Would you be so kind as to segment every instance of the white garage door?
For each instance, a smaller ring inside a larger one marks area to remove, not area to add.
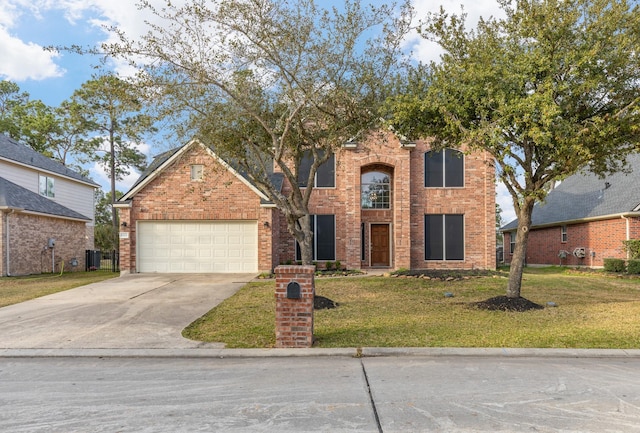
[[[258,249],[257,242],[257,221],[139,221],[137,229],[137,261],[139,272],[179,273],[204,273],[219,272],[223,273],[246,272],[257,272],[258,267],[257,258]]]

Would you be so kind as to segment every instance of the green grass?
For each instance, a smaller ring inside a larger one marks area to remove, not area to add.
[[[448,282],[410,278],[358,277],[316,279],[316,293],[338,302],[340,306],[336,309],[315,311],[314,334],[317,347],[528,347],[555,348],[640,348],[640,278],[617,278],[599,273],[581,273],[560,268],[526,269],[521,296],[542,305],[552,301],[558,306],[524,312],[483,311],[473,308],[468,304],[506,293],[506,274]],[[273,347],[275,343],[275,309],[274,284],[272,280],[247,285],[243,289],[184,330],[184,336],[195,340],[226,343],[227,347]],[[452,292],[455,297],[445,297],[444,292]]]
[[[59,274],[44,274],[19,277],[0,277],[0,307],[22,302],[39,297],[116,277],[120,274],[104,271],[95,271],[93,272],[74,272]]]

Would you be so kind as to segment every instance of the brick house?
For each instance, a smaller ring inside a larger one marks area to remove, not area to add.
[[[591,173],[579,173],[565,179],[549,193],[545,202],[536,204],[533,211],[527,251],[526,263],[530,265],[557,265],[603,267],[603,258],[628,258],[622,241],[640,238],[640,154],[628,157],[631,173],[616,173],[603,179]],[[514,249],[515,231],[517,227],[517,219],[500,228],[504,234],[505,262],[510,263]]]
[[[489,157],[483,153],[467,154],[451,149],[432,153],[427,142],[404,144],[393,135],[372,134],[364,143],[348,143],[318,170],[309,206],[314,234],[314,259],[322,267],[327,261],[338,262],[350,269],[383,268],[388,269],[495,268],[495,197],[494,170]],[[159,155],[131,189],[116,204],[120,213],[120,267],[123,272],[264,272],[299,259],[299,252],[281,213],[263,192],[206,146],[195,140],[185,145]],[[272,181],[285,195],[292,188],[281,173],[273,172]],[[302,182],[306,184],[309,168],[304,159],[301,163]]]
[[[63,165],[0,133],[0,276],[25,275],[46,272],[59,272],[64,263],[64,271],[85,270],[85,251],[94,247],[94,197],[97,184]]]

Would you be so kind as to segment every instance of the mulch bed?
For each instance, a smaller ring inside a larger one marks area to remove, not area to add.
[[[332,309],[337,307],[338,303],[328,298],[322,296],[316,295],[314,297],[314,310],[327,309]]]
[[[537,304],[522,297],[512,298],[505,296],[498,296],[486,300],[470,304],[473,307],[486,310],[495,311],[502,311],[523,312],[532,310],[543,309],[542,305]]]

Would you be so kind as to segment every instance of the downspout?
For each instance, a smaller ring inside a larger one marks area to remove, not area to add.
[[[14,212],[14,210],[10,210],[12,211],[6,213],[5,222],[6,244],[5,242],[6,248],[5,246],[6,252],[6,272],[5,272],[7,276],[11,276],[10,271],[10,236],[9,229],[10,231],[9,224],[9,215]]]
[[[628,241],[630,240],[630,222],[628,217],[623,214],[622,213],[621,218],[625,220],[626,224],[626,235],[625,240]],[[628,249],[626,248],[625,247],[626,251],[627,260],[631,259],[630,258],[630,253]]]

